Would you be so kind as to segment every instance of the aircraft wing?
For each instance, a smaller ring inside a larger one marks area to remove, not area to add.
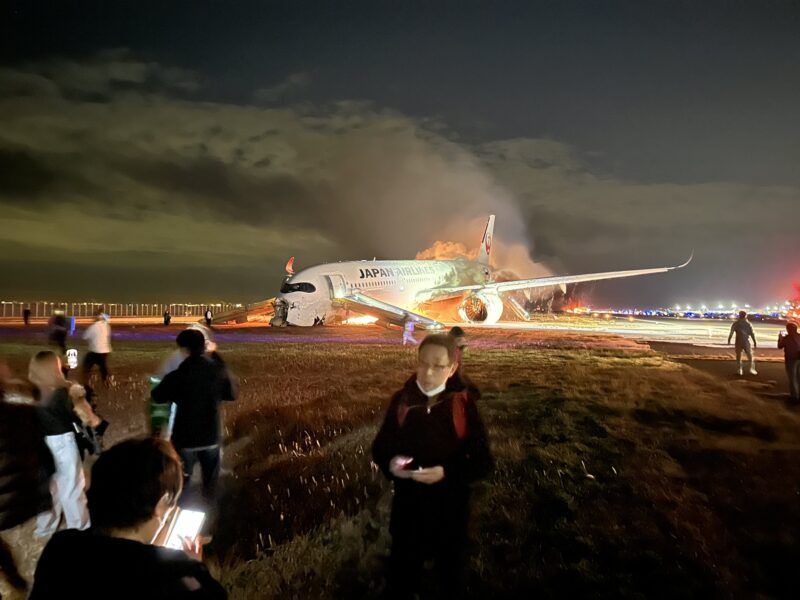
[[[605,272],[579,275],[557,276],[481,284],[443,288],[437,288],[426,291],[419,295],[419,300],[441,300],[454,297],[469,291],[491,291],[499,293],[527,289],[555,286],[564,286],[575,283],[662,273],[684,267],[690,263],[694,255],[690,255],[689,259],[681,265],[676,266],[634,270]]]
[[[424,329],[441,329],[445,326],[436,320],[370,297],[357,292],[353,292],[336,299],[343,307],[362,314],[369,315],[390,323],[402,326],[407,319],[414,321],[416,325]]]

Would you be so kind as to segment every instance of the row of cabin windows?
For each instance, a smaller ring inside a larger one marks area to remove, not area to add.
[[[393,280],[358,282],[354,284],[354,287],[358,289],[372,289],[385,287],[387,285],[395,285],[399,282],[393,279]],[[425,282],[427,278],[421,277],[408,277],[403,279],[403,283],[410,283],[408,282],[416,283]]]

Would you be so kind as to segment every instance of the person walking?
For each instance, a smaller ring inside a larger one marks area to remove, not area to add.
[[[73,421],[78,417],[86,426],[97,427],[103,422],[95,414],[86,400],[85,389],[64,379],[58,355],[51,351],[41,351],[30,360],[28,379],[36,388],[37,414],[46,445],[50,449],[55,465],[55,473],[51,481],[52,509],[38,514],[35,533],[36,537],[45,537],[55,532],[63,514],[67,528],[86,529],[90,524],[85,495],[85,477],[75,436]]]
[[[455,340],[450,334],[434,334],[426,337],[419,346],[416,373],[391,400],[382,425],[372,445],[373,461],[395,486],[389,526],[392,539],[388,578],[389,594],[398,598],[410,598],[419,591],[424,562],[432,557],[442,597],[459,598],[465,594],[465,570],[471,484],[487,475],[494,468],[485,430],[472,395],[459,378],[453,377],[457,369]]]
[[[194,466],[198,461],[201,465],[204,498],[212,504],[215,499],[220,467],[221,424],[219,403],[236,399],[236,388],[224,364],[210,355],[206,356],[206,341],[202,333],[194,329],[186,329],[177,336],[177,345],[186,352],[187,356],[174,371],[168,373],[164,378],[151,392],[153,401],[160,404],[174,402],[176,406],[172,435],[172,441],[184,464],[184,486],[188,487]]]
[[[67,320],[63,311],[56,310],[48,321],[48,339],[50,343],[58,348],[62,357],[66,354],[66,340],[68,328]]]
[[[29,325],[31,313],[31,309],[30,308],[26,306],[23,310],[23,317],[24,325],[27,326]]]
[[[108,355],[112,352],[111,342],[112,334],[108,315],[102,312],[98,312],[94,323],[87,328],[83,335],[83,339],[87,340],[88,344],[88,351],[84,359],[82,367],[82,380],[84,384],[88,383],[92,369],[96,364],[99,368],[103,383],[107,384],[109,373],[107,363]]]
[[[784,350],[785,367],[789,383],[790,401],[794,403],[800,401],[800,334],[798,334],[798,325],[792,322],[786,323],[786,332],[781,332],[778,338],[777,347]]]
[[[206,310],[205,312],[205,316],[206,326],[210,328],[212,324],[213,314],[209,306]]]
[[[408,317],[404,320],[403,327],[403,332],[402,343],[404,346],[408,344],[412,345],[416,345],[419,343],[414,336],[415,323],[414,320]]]
[[[738,375],[743,375],[742,356],[743,352],[747,357],[749,362],[749,372],[752,376],[758,374],[755,368],[755,363],[754,354],[750,345],[750,340],[752,338],[753,348],[757,348],[757,343],[751,323],[747,319],[747,312],[742,310],[739,313],[738,319],[732,324],[728,338],[727,343],[731,344],[731,339],[735,334],[735,347]]]

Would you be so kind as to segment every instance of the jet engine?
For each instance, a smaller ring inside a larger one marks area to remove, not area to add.
[[[480,292],[466,297],[459,306],[458,311],[459,315],[464,322],[475,323],[492,324],[497,322],[502,315],[504,308],[503,302],[498,295],[486,292]]]

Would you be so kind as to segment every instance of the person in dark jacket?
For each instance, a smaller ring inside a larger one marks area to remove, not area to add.
[[[800,400],[800,334],[798,334],[798,327],[796,323],[791,322],[786,324],[786,332],[781,332],[778,339],[777,347],[784,350],[785,367],[789,383],[790,399],[793,403]]]
[[[179,457],[168,441],[155,438],[125,440],[101,454],[93,468],[88,499],[93,527],[86,531],[68,530],[55,534],[46,546],[37,566],[30,600],[77,598],[84,600],[116,599],[181,600],[225,599],[227,594],[202,563],[198,546],[194,540],[184,540],[184,551],[152,545],[182,491],[182,475]]]
[[[464,576],[469,515],[470,484],[488,474],[493,465],[486,434],[473,395],[460,378],[455,377],[457,349],[454,338],[447,334],[434,334],[425,338],[419,346],[417,372],[392,398],[383,423],[372,445],[373,461],[395,485],[390,524],[392,543],[388,580],[389,593],[396,597],[411,597],[419,588],[424,560],[433,557],[442,595],[449,598],[461,597],[465,591]]]
[[[214,501],[220,466],[221,425],[219,407],[220,401],[235,401],[236,389],[222,360],[205,354],[205,339],[202,333],[194,329],[186,329],[177,336],[178,346],[186,351],[188,356],[175,371],[168,373],[160,384],[151,391],[155,403],[175,403],[176,411],[172,434],[172,441],[184,464],[184,485],[188,486],[195,463],[200,462],[203,480],[203,496],[210,501]]]
[[[51,508],[52,503],[49,485],[51,475],[55,472],[54,462],[40,429],[35,407],[31,404],[7,401],[6,392],[20,383],[11,380],[10,371],[0,363],[0,531],[6,531],[24,523],[38,514]],[[0,570],[10,585],[23,593],[27,588],[27,583],[17,570],[15,558],[4,540],[0,539]]]

